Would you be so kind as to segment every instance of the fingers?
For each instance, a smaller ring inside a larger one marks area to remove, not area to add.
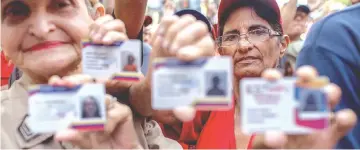
[[[344,136],[355,126],[357,119],[356,114],[350,109],[343,109],[345,110],[338,111],[335,115],[335,120],[333,126],[331,127],[331,131],[334,136],[336,136],[337,139],[336,140],[340,139]]]
[[[55,138],[56,141],[64,141],[69,142],[75,146],[80,148],[87,149],[91,148],[91,144],[93,144],[89,141],[90,139],[85,137],[84,134],[79,131],[72,129],[66,129],[68,130],[61,131],[56,133],[54,138]]]
[[[297,77],[301,80],[304,81],[308,81],[316,78],[317,76],[318,78],[318,73],[314,67],[308,66],[302,66],[304,67],[300,67],[296,72]]]
[[[163,44],[155,45],[155,41],[156,37],[160,36],[164,38],[167,31],[170,26],[180,18],[177,16],[167,16],[169,17],[164,17],[161,22],[157,30],[156,29],[156,33],[153,36],[152,40],[151,40],[150,44],[157,49],[160,49],[161,48]]]
[[[124,37],[125,34],[126,36],[126,32],[125,25],[121,20],[115,19],[111,16],[109,15],[105,15],[107,16],[101,17],[95,21],[95,23],[90,26],[90,35],[89,35],[91,39],[94,43],[106,43],[108,44],[111,39],[118,39],[120,40],[127,39],[127,36]],[[121,36],[121,38],[117,38],[119,37],[119,34],[116,34],[115,37],[112,37],[108,35],[113,35],[113,33],[109,34],[107,33],[111,31],[117,32],[119,33],[123,33]]]
[[[196,110],[194,108],[190,107],[177,107],[179,108],[175,108],[173,111],[173,112],[175,116],[176,117],[180,120],[184,122],[190,121],[193,120],[196,114]]]
[[[114,31],[111,31],[107,32],[101,40],[102,41],[98,41],[106,45],[110,45],[117,41],[124,41],[128,39],[127,35],[125,33]]]
[[[110,134],[114,131],[117,126],[123,122],[130,121],[132,121],[132,116],[131,109],[127,106],[119,103],[115,101],[110,100],[107,98],[107,119],[107,123],[105,127],[104,131],[106,134]]]
[[[288,137],[285,134],[281,132],[272,131],[268,131],[261,135],[255,135],[254,141],[253,142],[252,149],[280,149],[284,147],[288,140],[287,141]]]
[[[174,40],[171,45],[170,49],[168,49],[171,53],[175,53],[180,47],[183,47],[188,45],[197,43],[198,39],[202,39],[205,35],[209,35],[209,37],[210,37],[206,24],[200,21],[196,21],[196,22],[189,25],[184,29],[179,32],[175,35],[172,36],[175,36]],[[208,43],[210,44],[214,44],[213,41],[212,43]],[[192,36],[189,36],[190,35]]]
[[[330,84],[324,87],[324,92],[326,93],[328,102],[330,106],[330,109],[334,109],[336,105],[337,105],[340,100],[341,96],[341,90],[337,85],[333,84]]]
[[[178,50],[176,55],[178,59],[185,61],[191,61],[196,59],[200,57],[213,56],[215,55],[215,51],[213,48],[212,44],[208,44],[213,42],[214,41],[210,38],[212,37],[204,37],[198,44],[189,46],[186,46]]]
[[[282,78],[283,77],[281,72],[275,69],[267,69],[264,71],[263,72],[261,76],[266,79],[271,81],[273,80],[277,80]]]
[[[93,78],[91,76],[82,74],[77,74],[79,75],[74,75],[61,78],[58,76],[53,76],[50,78],[48,83],[51,85],[60,86],[72,87],[81,84],[90,83],[94,82]]]
[[[136,82],[123,81],[119,80],[110,80],[105,83],[106,89],[107,92],[110,93],[119,93],[128,92],[130,87]]]
[[[169,49],[171,46],[171,44],[175,38],[178,32],[182,30],[189,25],[195,22],[197,20],[191,15],[184,15],[175,23],[170,26],[165,36],[164,41],[162,47],[164,49]],[[187,34],[187,37],[189,37],[189,34]]]

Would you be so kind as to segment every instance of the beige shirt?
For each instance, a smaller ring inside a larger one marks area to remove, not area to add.
[[[74,148],[71,144],[67,143],[57,142],[53,140],[53,134],[36,134],[32,132],[27,125],[28,99],[27,87],[30,84],[29,79],[25,74],[17,81],[15,81],[9,90],[1,91],[1,149],[65,149]],[[143,118],[135,117],[134,120],[134,126],[138,136],[139,141],[142,146],[147,149],[182,149],[181,145],[175,141],[164,137],[162,133],[161,129],[157,123],[153,120],[147,121]]]

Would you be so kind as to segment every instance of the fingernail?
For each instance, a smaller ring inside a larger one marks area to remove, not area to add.
[[[106,37],[103,38],[103,42],[110,42],[111,40],[111,38],[106,36]]]
[[[178,51],[178,54],[185,56],[190,57],[194,56],[196,52],[194,49],[190,48],[183,48],[185,49],[180,49],[182,50]]]

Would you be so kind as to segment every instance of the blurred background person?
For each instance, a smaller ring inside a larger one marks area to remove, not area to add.
[[[174,14],[176,10],[176,6],[173,0],[164,0],[163,2],[162,17],[166,16],[170,16]]]
[[[360,22],[360,4],[356,4],[325,18],[319,21],[313,25],[311,30],[298,57],[297,63],[297,67],[306,65],[310,65],[316,68],[321,76],[325,76],[329,77],[330,81],[338,85],[342,90],[341,99],[335,110],[337,112],[344,109],[351,109],[357,114],[357,122],[354,128],[344,137],[340,139],[335,148],[342,149],[360,149],[360,60],[360,32],[359,28]],[[352,118],[347,119],[356,122],[356,117]]]
[[[149,43],[150,42],[153,30],[154,29],[152,29],[154,25],[152,24],[153,22],[153,20],[151,16],[146,16],[145,18],[143,28],[144,26],[143,33],[143,40],[145,43]]]
[[[290,63],[292,68],[294,69],[295,67],[296,59],[298,54],[302,48],[305,38],[304,34],[307,32],[308,26],[310,19],[309,15],[311,12],[310,13],[310,8],[308,6],[304,5],[297,6],[298,4],[298,0],[291,0],[286,4],[284,5],[282,10],[281,10],[283,21],[284,33],[288,35],[290,39],[290,42],[287,48],[287,50],[285,56],[281,59],[287,59],[285,60],[281,60],[282,62],[279,67],[283,69],[285,69],[284,62],[288,62]]]

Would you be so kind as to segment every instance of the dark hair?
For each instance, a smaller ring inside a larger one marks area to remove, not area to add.
[[[311,14],[309,13],[311,12],[309,7],[305,5],[301,5],[297,7],[297,11],[303,12],[307,14]]]
[[[91,96],[88,97],[86,97],[82,102],[82,118],[91,118],[88,116],[86,116],[85,110],[84,106],[85,106],[86,101],[90,99],[91,101],[95,103],[96,109],[95,116],[91,117],[92,118],[102,117],[100,115],[100,110],[99,105],[95,97]]]
[[[220,18],[219,23],[219,35],[220,37],[223,33],[223,30],[226,22],[230,15],[236,10],[243,7],[249,7],[253,9],[257,15],[269,23],[273,30],[277,32],[282,35],[283,35],[283,33],[281,25],[280,20],[278,20],[280,14],[278,14],[272,9],[268,6],[261,2],[253,0],[249,0],[247,1],[242,1],[235,3],[229,8],[228,8]]]

